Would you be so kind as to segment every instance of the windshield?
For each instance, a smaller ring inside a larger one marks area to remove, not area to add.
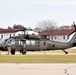
[[[8,42],[9,42],[13,44],[15,43],[15,40],[12,38],[8,38],[10,39],[5,39],[2,43],[2,44],[6,44],[7,46]]]
[[[2,44],[6,44],[6,43],[8,39],[5,39],[2,43]]]

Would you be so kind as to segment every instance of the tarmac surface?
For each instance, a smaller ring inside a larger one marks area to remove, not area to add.
[[[72,64],[68,63],[67,64],[59,63],[47,63],[49,64],[45,63],[39,64],[41,63],[37,64],[39,63],[35,64],[33,64],[29,63],[31,64],[25,63],[27,64],[13,63],[0,63],[0,75],[76,75],[76,63],[70,63]],[[29,54],[36,55],[44,55],[42,54],[51,55],[64,55],[64,53],[58,53],[44,52],[27,52],[27,55],[31,55]],[[7,52],[1,52],[1,56],[6,56]],[[15,56],[16,54],[17,56],[22,54],[18,53],[20,52],[16,52]],[[69,53],[69,55],[76,55],[76,53]]]
[[[4,63],[0,63],[0,75],[76,75],[76,64],[71,63],[73,64],[50,64],[52,63],[48,64],[13,64],[7,63],[9,64]]]

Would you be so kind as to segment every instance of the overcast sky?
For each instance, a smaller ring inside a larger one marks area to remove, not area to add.
[[[45,0],[35,0],[37,1],[33,0],[25,0],[27,1],[23,0],[15,0],[17,1],[13,0],[9,1],[10,0],[2,0],[2,1],[0,0],[0,27],[5,28],[7,28],[9,26],[13,26],[15,24],[20,24],[26,26],[24,27],[28,27],[35,28],[37,24],[37,21],[48,20],[53,20],[57,22],[57,25],[71,25],[73,21],[76,21],[76,1],[72,0],[74,1],[70,0],[72,1],[68,0],[66,1],[64,0],[65,1],[61,0],[63,1],[57,0],[58,1],[53,0],[55,1]]]

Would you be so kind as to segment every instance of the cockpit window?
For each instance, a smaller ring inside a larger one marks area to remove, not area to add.
[[[5,39],[2,43],[2,44],[6,44],[6,43],[8,39]]]
[[[11,44],[15,44],[15,40],[12,38],[11,38],[7,40],[7,44],[9,41]]]
[[[11,44],[15,44],[15,40],[12,38],[8,38],[10,39],[5,39],[2,43],[2,44],[6,44],[7,45],[9,41]]]

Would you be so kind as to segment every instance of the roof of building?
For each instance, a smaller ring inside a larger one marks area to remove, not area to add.
[[[74,29],[67,30],[63,29],[59,29],[61,30],[47,30],[40,32],[39,31],[39,35],[69,35],[73,33],[74,31]]]
[[[74,29],[67,30],[65,29],[60,29],[58,30],[47,30],[39,32],[39,35],[69,35],[74,32]],[[0,34],[5,33],[14,33],[20,31],[24,30],[22,29],[24,28],[16,28],[14,29],[0,29]]]
[[[5,33],[13,33],[24,30],[21,28],[22,29],[18,28],[13,29],[9,28],[11,29],[0,29],[0,34]]]

